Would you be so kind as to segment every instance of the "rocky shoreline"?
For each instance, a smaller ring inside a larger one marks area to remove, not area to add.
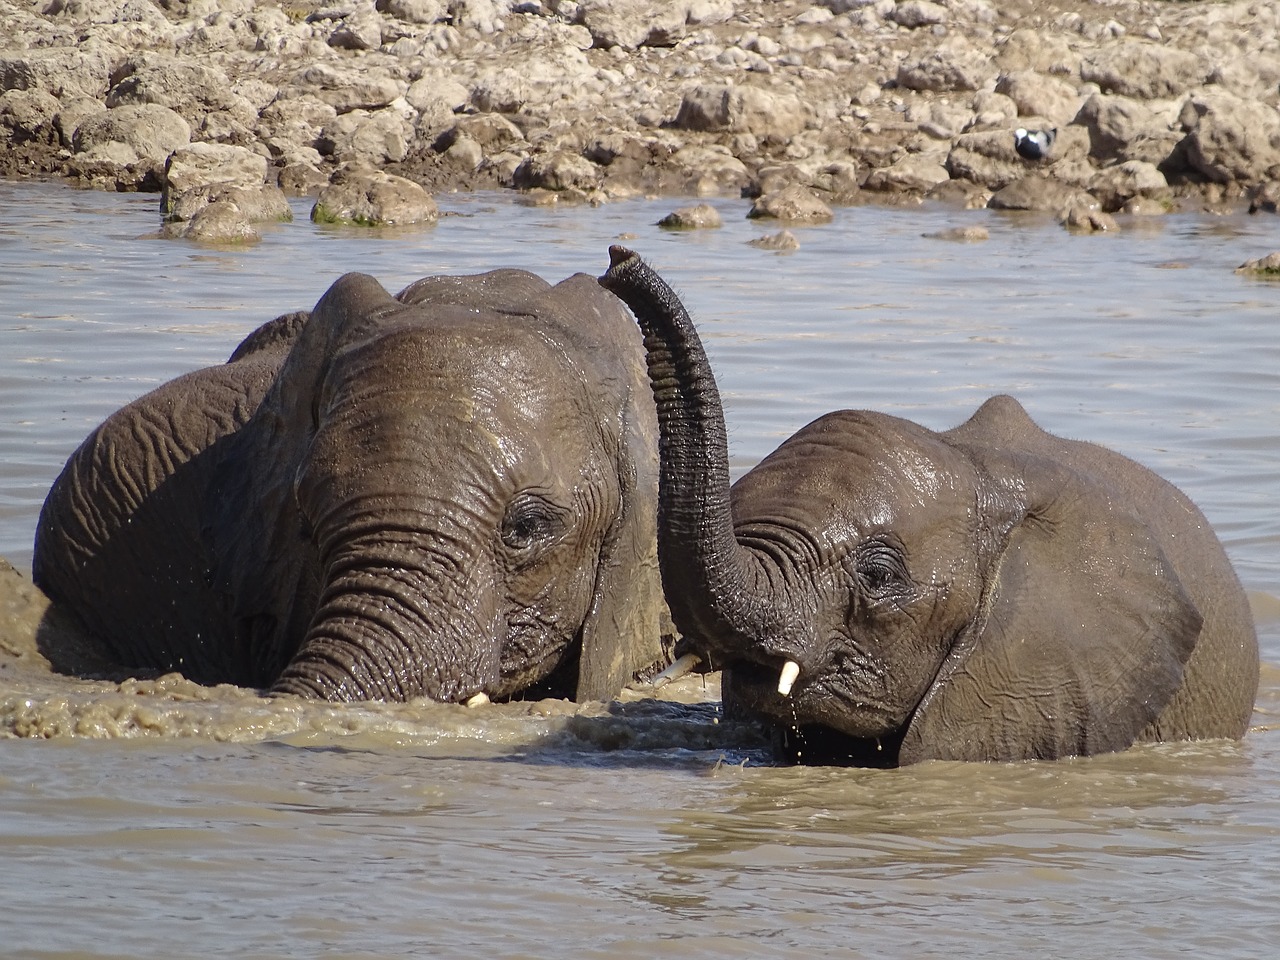
[[[1239,205],[1275,211],[1280,173],[1280,3],[927,0],[674,0],[350,0],[326,3],[309,0],[5,0],[0,9],[6,40],[0,54],[0,176],[62,178],[105,190],[162,190],[165,220],[186,226],[211,207],[225,222],[209,236],[235,239],[235,230],[282,215],[276,193],[317,196],[318,219],[372,224],[434,219],[433,192],[509,188],[533,202],[601,202],[638,195],[743,196],[754,214],[784,221],[829,218],[832,205],[936,199],[965,206],[1047,210],[1082,229],[1111,228],[1114,215]],[[1014,149],[1016,129],[1057,131],[1047,157],[1029,160]]]

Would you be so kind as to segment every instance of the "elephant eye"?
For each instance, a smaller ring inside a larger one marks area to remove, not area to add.
[[[501,540],[508,548],[518,551],[528,551],[556,540],[564,533],[566,524],[563,512],[557,506],[541,496],[533,494],[522,494],[513,501],[508,508],[501,527]]]
[[[909,591],[911,582],[901,548],[884,539],[874,538],[863,542],[855,551],[854,566],[856,575],[870,599],[884,599],[903,596]]]

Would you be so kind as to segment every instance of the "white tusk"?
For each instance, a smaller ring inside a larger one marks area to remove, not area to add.
[[[666,668],[654,676],[651,683],[654,688],[659,688],[685,676],[701,663],[701,658],[694,654],[689,653],[680,657]]]
[[[784,697],[789,697],[793,686],[800,673],[800,668],[799,664],[792,660],[787,660],[782,667],[777,689],[778,693]]]
[[[469,708],[475,708],[490,703],[490,698],[482,691],[475,694],[465,701],[465,706]]]

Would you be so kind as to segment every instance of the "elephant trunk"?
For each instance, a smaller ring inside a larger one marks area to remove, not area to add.
[[[300,648],[271,687],[273,691],[332,701],[388,700],[404,701],[423,696],[442,702],[463,700],[483,690],[487,680],[498,679],[497,644],[483,641],[495,633],[492,624],[461,600],[456,604],[426,601],[453,593],[474,597],[488,595],[484,590],[444,590],[423,571],[410,568],[402,561],[369,562],[367,558],[356,564],[333,563],[318,608]]]
[[[635,316],[644,335],[650,380],[658,412],[660,468],[658,541],[662,580],[674,623],[681,634],[711,655],[730,660],[752,652],[766,659],[790,659],[796,622],[790,603],[774,591],[759,554],[740,545],[735,536],[731,509],[726,427],[718,388],[694,324],[676,295],[658,275],[634,253],[616,245],[610,249],[611,266],[599,282],[625,302]]]

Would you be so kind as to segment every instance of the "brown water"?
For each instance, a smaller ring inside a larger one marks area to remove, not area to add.
[[[118,686],[56,679],[26,664],[0,664],[0,957],[800,957],[1274,957],[1280,939],[1280,734],[1269,729],[1280,710],[1280,347],[1280,286],[1235,277],[1234,265],[1280,248],[1280,219],[1239,216],[1162,218],[1107,237],[1071,237],[1049,222],[980,212],[839,210],[834,225],[796,231],[803,247],[789,256],[758,251],[744,242],[771,229],[742,219],[744,204],[722,201],[723,230],[669,235],[652,225],[676,204],[638,201],[596,209],[538,210],[494,197],[441,197],[449,216],[433,229],[373,235],[315,228],[300,215],[250,250],[228,251],[155,240],[156,198],[75,192],[54,186],[0,184],[0,553],[27,569],[38,504],[67,455],[102,416],[168,377],[224,358],[258,322],[313,303],[341,272],[363,270],[394,291],[421,275],[523,265],[555,281],[573,271],[602,272],[608,244],[623,235],[671,280],[700,320],[726,398],[735,469],[740,472],[814,415],[838,407],[873,407],[948,428],[993,392],[1014,392],[1047,429],[1113,446],[1174,480],[1200,504],[1225,541],[1257,610],[1265,664],[1257,727],[1244,742],[1164,745],[1060,764],[926,764],[899,771],[771,768],[752,733],[718,723],[717,689],[690,678],[660,702],[633,693],[617,704],[327,706],[271,703],[234,688],[204,689],[175,679]],[[923,236],[947,226],[984,224],[991,240],[961,245]]]

